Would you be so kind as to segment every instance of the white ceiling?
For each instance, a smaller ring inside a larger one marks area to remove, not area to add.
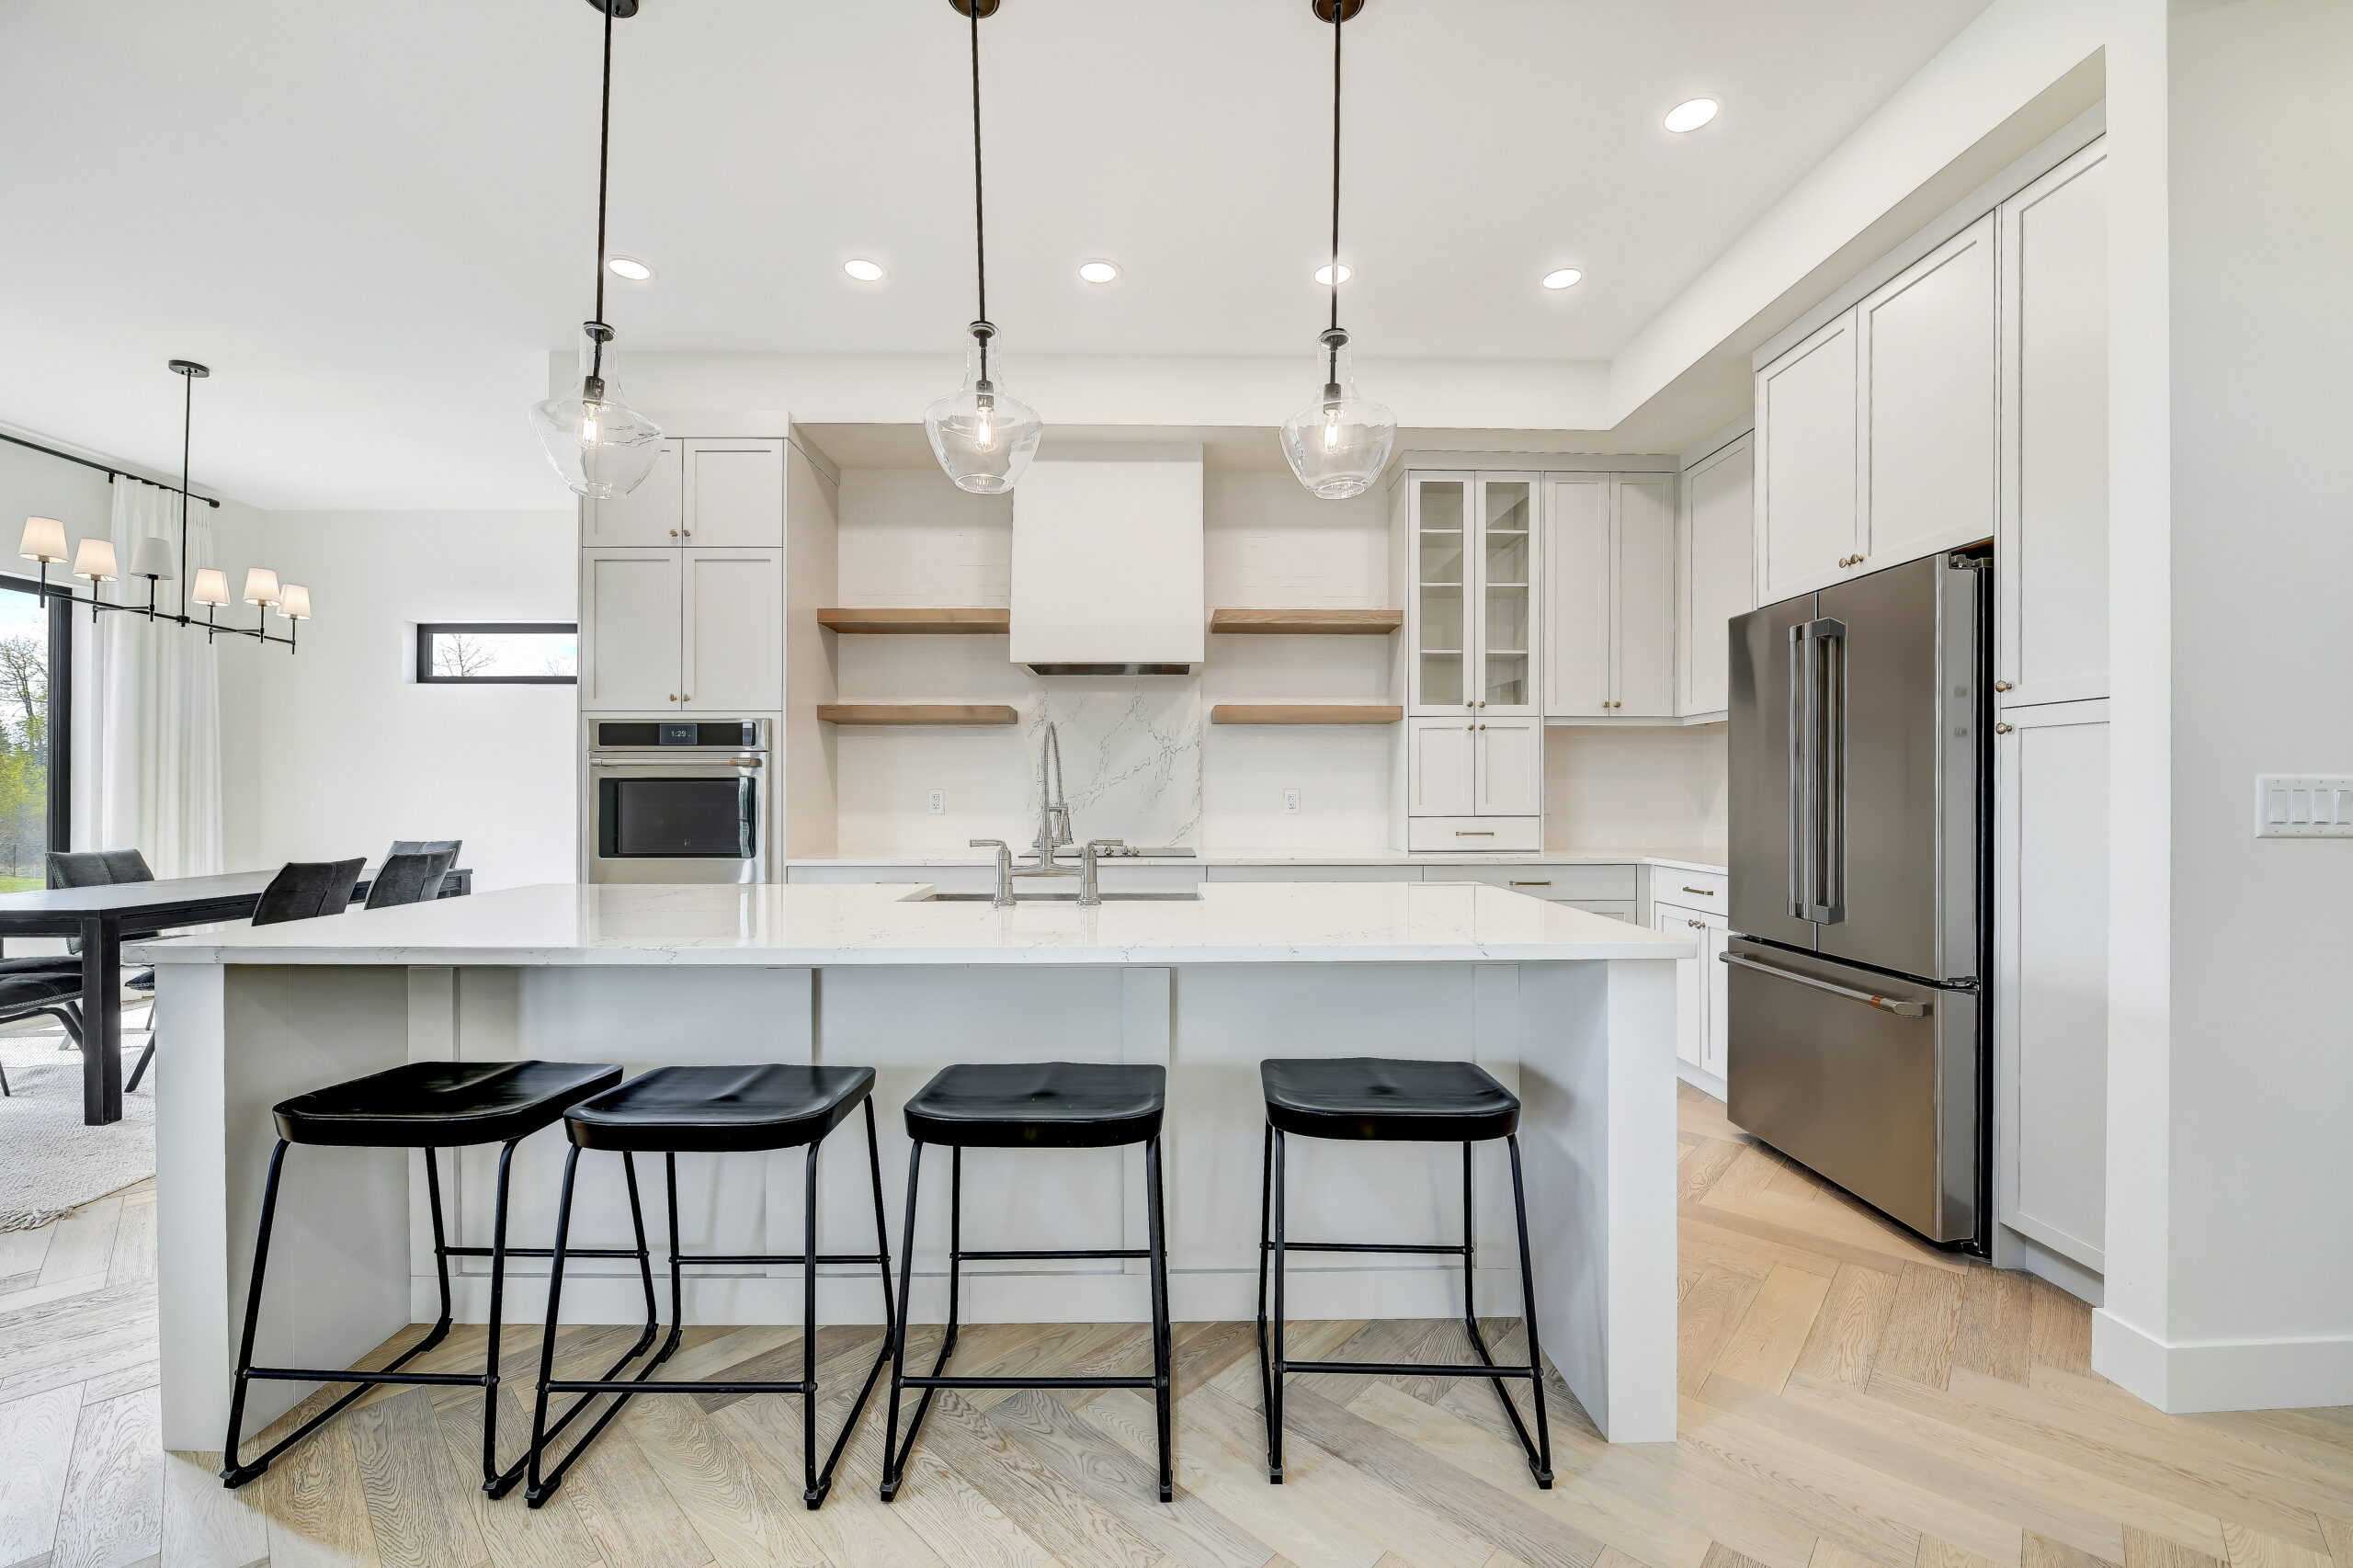
[[[199,392],[197,474],[232,494],[273,506],[536,506],[561,503],[521,414],[589,307],[597,13],[580,0],[0,0],[0,217],[10,235],[0,259],[0,421],[167,470],[177,468],[176,354],[216,367]],[[1349,29],[1346,318],[1366,357],[1606,358],[1986,3],[1982,0],[1373,0]],[[618,30],[612,245],[660,268],[650,285],[613,284],[608,312],[627,350],[863,352],[953,349],[972,310],[963,23],[943,0],[651,0]],[[1014,352],[1309,356],[1324,307],[1309,275],[1325,246],[1329,38],[1302,0],[1008,0],[983,30],[991,180],[992,311]],[[1725,102],[1717,124],[1684,138],[1658,128],[1665,108],[1703,92]],[[1081,284],[1075,265],[1100,256],[1126,269],[1116,285]],[[887,282],[855,285],[838,268],[852,255],[884,262]],[[1583,267],[1584,284],[1550,293],[1535,279],[1555,266]]]

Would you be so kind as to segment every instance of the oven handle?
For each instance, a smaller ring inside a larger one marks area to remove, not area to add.
[[[763,759],[756,756],[701,759],[694,761],[649,757],[592,757],[587,760],[591,768],[622,767],[662,767],[679,771],[698,767],[756,768],[763,765]]]

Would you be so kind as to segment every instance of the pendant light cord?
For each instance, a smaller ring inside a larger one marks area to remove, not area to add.
[[[607,212],[608,180],[613,30],[615,0],[599,0],[599,8],[603,13],[603,52],[600,110],[596,273],[594,322],[599,325],[604,324],[607,262]],[[593,342],[590,380],[601,381],[602,352],[608,332],[591,334]]]
[[[192,568],[188,556],[188,492],[190,467],[193,375],[184,375],[183,453],[183,474],[180,500],[178,569],[179,584],[179,613],[184,619],[187,615],[188,585]]]
[[[1337,355],[1341,341],[1339,335],[1341,163],[1342,137],[1342,50],[1343,29],[1347,0],[1331,0],[1334,32],[1334,74],[1332,127],[1332,195],[1330,277],[1330,319],[1326,337],[1327,356],[1327,389],[1337,389]],[[1327,390],[1327,396],[1336,394]]]
[[[981,78],[979,35],[982,0],[963,0],[970,23],[970,40],[975,227],[977,322],[987,323],[986,293],[984,209],[982,145]],[[979,333],[980,381],[988,381],[987,361],[990,335]]]

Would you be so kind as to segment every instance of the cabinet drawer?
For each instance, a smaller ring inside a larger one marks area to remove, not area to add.
[[[1408,849],[1415,852],[1456,850],[1498,852],[1533,852],[1541,849],[1542,818],[1530,817],[1419,817],[1408,819]]]
[[[1541,898],[1564,901],[1599,901],[1632,903],[1637,897],[1637,868],[1632,865],[1556,864],[1500,867],[1469,867],[1443,872],[1448,880],[1475,880]]]
[[[1378,882],[1423,881],[1422,868],[1411,865],[1321,865],[1281,863],[1254,865],[1231,863],[1206,867],[1203,878],[1211,881],[1269,882],[1327,881]]]
[[[1728,878],[1724,873],[1702,872],[1653,866],[1650,869],[1650,894],[1653,903],[1676,905],[1705,913],[1726,914],[1729,905]]]
[[[1630,923],[1637,923],[1637,904],[1632,901],[1559,900],[1570,906],[1583,911]]]

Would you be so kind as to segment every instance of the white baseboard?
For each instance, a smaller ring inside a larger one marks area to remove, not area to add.
[[[2353,1336],[2260,1341],[2164,1343],[2102,1308],[2093,1312],[2093,1369],[2164,1412],[2180,1414],[2252,1409],[2323,1407],[2353,1403]]]
[[[1683,1081],[1721,1101],[1727,1097],[1727,1085],[1724,1080],[1692,1064],[1677,1060],[1677,1076]]]
[[[2104,1281],[2102,1274],[2005,1223],[1995,1224],[1992,1262],[1998,1267],[2020,1270],[2038,1276],[2062,1290],[2097,1308],[2104,1300]]]

